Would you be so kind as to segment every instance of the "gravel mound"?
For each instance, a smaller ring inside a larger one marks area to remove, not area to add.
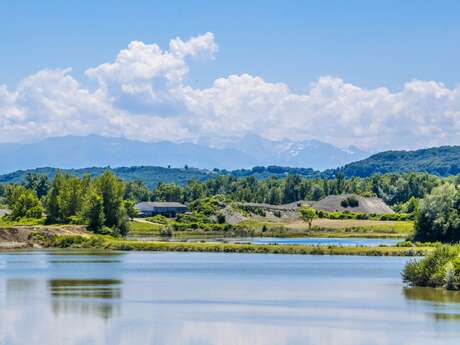
[[[343,195],[331,195],[324,198],[316,202],[312,202],[312,207],[316,209],[330,212],[341,211],[341,212],[346,211],[362,213],[373,214],[389,214],[394,212],[383,200],[377,197],[364,197],[352,194],[345,194]],[[359,201],[359,205],[356,207],[342,207],[341,202],[347,198],[352,197]]]

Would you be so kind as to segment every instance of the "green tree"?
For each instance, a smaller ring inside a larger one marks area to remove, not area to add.
[[[25,178],[25,180],[23,184],[26,188],[32,190],[37,196],[40,199],[48,194],[49,184],[48,178],[46,175],[38,174],[28,173]]]
[[[8,205],[11,211],[8,217],[13,220],[18,220],[22,218],[31,218],[38,219],[43,216],[43,208],[40,201],[33,191],[29,190],[22,186],[16,185],[10,187],[7,193],[7,197]]]
[[[132,219],[138,216],[139,213],[136,207],[135,208],[136,202],[133,200],[125,200],[124,203],[125,208],[128,216],[131,220]]]
[[[150,192],[142,181],[137,180],[135,181],[130,181],[126,183],[125,184],[124,195],[124,199],[128,200],[130,199],[134,200],[138,202],[145,201],[149,201],[151,197],[151,192]]]
[[[89,230],[97,232],[103,228],[105,220],[104,209],[104,205],[103,198],[93,190],[89,194],[86,206],[85,213],[85,217],[87,221],[88,227]]]
[[[102,197],[105,220],[104,225],[113,229],[115,234],[123,236],[127,234],[129,229],[127,212],[123,201],[124,187],[123,182],[109,171],[108,170],[94,180],[94,184],[98,194]]]
[[[165,183],[160,183],[156,188],[153,193],[153,195],[154,199],[159,201],[174,202],[178,202],[182,201],[182,195],[183,193],[181,187],[175,184]]]
[[[316,210],[311,207],[307,206],[301,206],[299,209],[300,214],[302,219],[306,222],[308,223],[309,229],[311,229],[312,224],[313,220],[317,217],[317,213]]]
[[[60,210],[59,201],[59,195],[63,182],[63,176],[58,169],[49,189],[45,204],[46,208],[47,223],[51,224],[58,223],[63,223],[62,215]]]
[[[433,189],[432,193],[426,196],[420,203],[419,209],[416,216],[414,239],[418,241],[425,241],[456,242],[460,241],[460,195],[455,185],[447,183]]]
[[[82,213],[83,208],[86,195],[90,182],[89,176],[81,179],[77,177],[69,175],[62,175],[58,170],[51,184],[46,201],[46,205],[47,223],[67,223],[72,219],[76,217]]]

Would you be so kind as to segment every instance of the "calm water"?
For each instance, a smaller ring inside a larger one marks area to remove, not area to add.
[[[370,246],[393,245],[404,240],[400,238],[323,238],[308,237],[298,238],[281,238],[263,237],[241,238],[225,238],[195,237],[190,239],[171,238],[170,241],[177,241],[179,240],[196,242],[197,241],[242,243],[265,244],[296,245],[342,246]],[[166,241],[169,239],[167,239],[155,236],[132,236],[128,238],[143,241],[161,240]]]
[[[399,242],[401,242],[401,239],[384,239],[362,238],[255,238],[253,239],[248,239],[249,242],[256,244],[273,244],[304,245],[345,246],[371,246],[390,245],[394,245]]]
[[[458,344],[460,340],[460,296],[456,293],[449,293],[431,289],[404,289],[400,279],[400,273],[406,258],[326,256],[166,253],[134,253],[111,255],[67,254],[37,252],[21,254],[0,254],[0,345],[46,344],[74,345],[109,344],[166,344],[183,345],[338,344],[342,345],[397,344]]]

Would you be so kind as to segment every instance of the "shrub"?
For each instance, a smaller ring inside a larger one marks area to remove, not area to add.
[[[359,206],[359,202],[357,198],[353,196],[350,196],[345,199],[341,201],[341,206],[345,208],[351,207],[352,208],[357,207]]]
[[[449,246],[443,245],[437,247],[434,251],[421,260],[412,260],[407,263],[402,274],[404,283],[414,286],[420,286],[435,287],[448,286],[451,288],[456,285],[457,280],[459,277],[460,271],[456,269],[455,263],[457,262],[460,251],[460,246]]]
[[[152,217],[149,217],[145,218],[146,220],[154,223],[163,224],[165,225],[168,224],[168,218],[162,215],[156,215]]]
[[[220,213],[219,213],[216,218],[218,224],[224,224],[226,222],[226,218],[224,214]]]

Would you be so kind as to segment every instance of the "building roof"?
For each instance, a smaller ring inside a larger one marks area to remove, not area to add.
[[[135,205],[136,208],[142,211],[144,210],[146,211],[151,210],[157,208],[186,208],[187,206],[181,203],[177,202],[142,202]]]

